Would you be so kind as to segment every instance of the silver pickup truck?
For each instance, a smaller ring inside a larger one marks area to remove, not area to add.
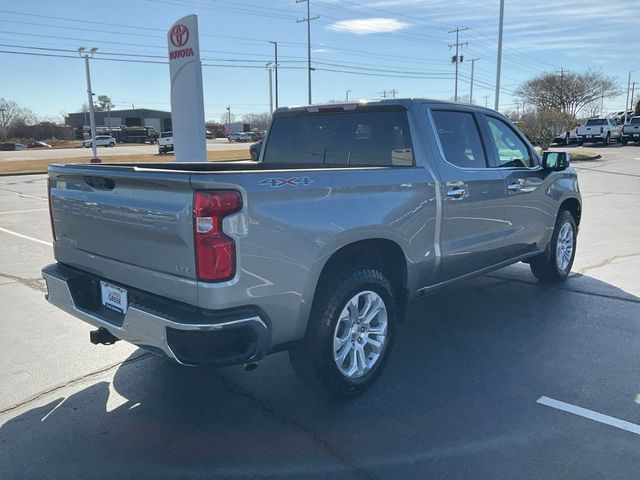
[[[521,261],[529,263],[533,274],[544,283],[566,280],[572,266],[582,209],[577,177],[564,152],[539,154],[506,118],[492,110],[466,105],[415,99],[277,109],[258,162],[56,165],[49,166],[49,194],[56,263],[43,269],[50,303],[98,328],[91,333],[91,342],[107,344],[122,339],[187,366],[253,364],[267,354],[287,349],[297,375],[334,395],[353,395],[366,389],[381,373],[408,302],[444,286]]]
[[[640,143],[640,116],[635,116],[630,119],[629,122],[622,127],[622,132],[621,143],[626,146],[628,143],[633,142]]]

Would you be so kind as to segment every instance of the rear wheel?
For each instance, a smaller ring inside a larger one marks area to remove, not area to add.
[[[332,278],[319,287],[304,340],[290,350],[289,357],[294,370],[301,380],[336,397],[347,397],[357,395],[371,386],[383,370],[392,346],[396,327],[397,303],[392,285],[384,273],[374,268],[363,267]]]
[[[608,132],[607,134],[604,140],[603,139],[603,143],[606,147],[606,145],[609,145],[610,141],[610,135]]]
[[[553,234],[545,252],[534,258],[530,261],[530,267],[533,274],[540,282],[547,283],[554,283],[566,280],[571,270],[575,256],[577,236],[577,228],[575,220],[572,214],[567,210],[562,210],[559,214],[557,218]]]
[[[110,147],[114,147],[115,145],[115,143],[114,142],[110,142],[108,146]]]

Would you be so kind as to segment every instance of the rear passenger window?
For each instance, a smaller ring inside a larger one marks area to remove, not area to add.
[[[302,112],[274,118],[263,155],[263,163],[292,164],[316,164],[350,166],[413,166],[413,155],[406,110],[387,110],[317,113]]]
[[[486,158],[477,125],[472,114],[467,112],[449,111],[433,111],[432,113],[440,141],[446,160],[450,163],[461,168],[487,168]]]

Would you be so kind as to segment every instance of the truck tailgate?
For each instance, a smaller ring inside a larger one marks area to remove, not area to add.
[[[58,261],[122,283],[191,303],[196,302],[197,290],[195,267],[192,206],[193,193],[188,172],[159,172],[140,170],[133,167],[103,166],[99,168],[77,165],[56,165],[49,168],[52,221],[55,238],[54,249]]]

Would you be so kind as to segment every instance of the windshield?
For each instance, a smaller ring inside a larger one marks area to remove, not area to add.
[[[347,165],[374,166],[410,166],[414,163],[406,111],[402,110],[365,111],[326,113],[314,113],[274,118],[264,155],[264,163]]]

